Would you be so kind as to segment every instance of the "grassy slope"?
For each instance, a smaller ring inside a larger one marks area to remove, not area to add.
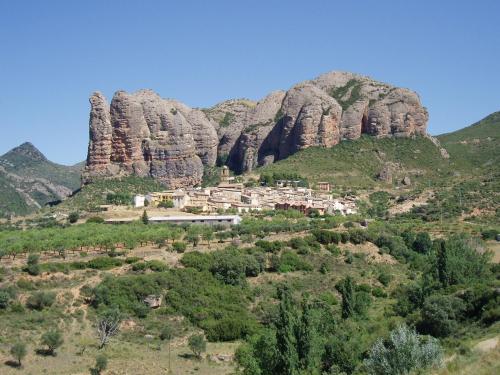
[[[448,151],[453,162],[453,166],[468,172],[482,172],[496,168],[500,165],[500,112],[495,112],[478,122],[470,126],[452,133],[444,134],[437,137],[442,144]]]
[[[0,170],[0,216],[12,213],[19,215],[27,214],[33,211],[37,207],[27,204],[26,200],[16,189],[24,191],[28,194],[37,202],[42,205],[61,198],[46,185],[62,186],[75,191],[80,185],[80,176],[83,165],[81,163],[73,166],[64,166],[49,161],[31,144],[26,143],[8,152],[0,157],[0,165],[5,171]],[[33,182],[33,178],[41,180]]]
[[[357,140],[343,142],[332,148],[325,148],[311,147],[276,163],[259,169],[258,173],[278,171],[296,173],[308,178],[312,182],[323,181],[329,181],[338,186],[369,188],[382,183],[376,178],[386,162],[399,163],[402,168],[396,168],[395,182],[397,183],[406,175],[410,176],[412,180],[422,184],[427,184],[429,180],[434,180],[446,177],[449,173],[449,161],[441,157],[439,151],[429,139],[420,137],[414,139],[404,138],[397,139],[393,138],[377,139],[366,135]]]

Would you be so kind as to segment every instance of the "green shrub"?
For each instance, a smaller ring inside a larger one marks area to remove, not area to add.
[[[203,335],[195,334],[191,336],[190,336],[188,340],[188,345],[191,350],[197,358],[201,358],[201,354],[206,351],[206,343],[205,339]]]
[[[26,272],[33,276],[36,276],[40,274],[39,256],[40,255],[32,253],[28,255],[27,262],[25,269]]]
[[[293,252],[289,251],[284,251],[280,258],[279,272],[285,273],[295,271],[310,271],[314,268],[310,264],[301,258],[300,256]]]
[[[386,272],[381,272],[378,277],[377,279],[380,283],[386,287],[388,286],[393,279],[393,276],[390,274]]]
[[[64,341],[63,338],[62,333],[58,330],[52,330],[43,334],[41,338],[41,344],[47,346],[47,352],[52,355],[56,354],[55,353],[55,350],[62,345]]]
[[[27,300],[26,304],[28,308],[36,310],[43,310],[44,308],[52,306],[56,298],[56,294],[52,292],[39,291],[32,294]]]
[[[173,242],[172,246],[173,250],[177,252],[178,253],[184,253],[187,247],[186,243],[185,242],[175,241],[177,242]]]
[[[378,339],[368,354],[368,358],[364,361],[364,365],[368,374],[375,375],[400,374],[407,374],[424,370],[434,367],[440,366],[442,362],[443,354],[438,341],[433,338],[425,338],[419,335],[405,326],[401,326],[390,333],[390,337],[386,340]]]
[[[68,216],[68,222],[72,224],[76,223],[80,217],[79,213],[77,212],[71,212]]]
[[[139,257],[128,257],[125,259],[125,263],[130,264],[132,264],[137,262],[141,260],[141,258]]]
[[[10,298],[10,295],[6,291],[0,290],[0,309],[6,309],[9,305],[11,296]]]
[[[376,287],[372,289],[372,292],[371,292],[374,297],[382,298],[386,298],[387,296],[387,294],[383,289],[379,287]]]
[[[93,217],[89,217],[86,221],[86,223],[95,223],[99,224],[104,223],[104,218],[97,216],[91,216]]]
[[[481,236],[483,240],[495,240],[499,234],[500,233],[498,230],[494,229],[487,229],[489,230],[484,230],[481,232]]]
[[[102,256],[104,257],[97,257],[87,262],[86,266],[91,269],[106,270],[121,266],[124,264],[124,261],[120,259],[110,257],[106,257]]]
[[[326,250],[328,250],[331,254],[335,256],[339,256],[341,254],[341,250],[337,245],[333,244],[330,244],[326,246]]]
[[[465,306],[462,300],[456,297],[447,295],[432,295],[426,299],[422,307],[421,314],[421,319],[418,325],[419,331],[437,337],[444,337],[448,336],[457,330],[459,320],[460,320],[465,309]]]
[[[168,270],[168,265],[158,260],[150,260],[152,261],[147,261],[146,264],[147,268],[155,272],[164,272],[164,271]]]

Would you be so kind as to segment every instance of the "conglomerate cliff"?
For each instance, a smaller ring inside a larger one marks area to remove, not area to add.
[[[355,139],[365,134],[377,137],[408,137],[426,134],[428,115],[415,92],[376,81],[368,77],[346,72],[331,72],[298,84],[286,91],[276,91],[257,102],[244,99],[226,101],[208,109],[193,109],[175,100],[163,99],[150,90],[142,90],[132,94],[121,91],[116,92],[110,106],[100,92],[91,95],[90,138],[87,163],[83,176],[83,182],[90,182],[94,178],[132,175],[151,176],[164,182],[171,187],[189,186],[201,183],[205,166],[215,166],[217,159],[239,173],[282,159],[300,150],[313,146],[332,147],[344,140]]]

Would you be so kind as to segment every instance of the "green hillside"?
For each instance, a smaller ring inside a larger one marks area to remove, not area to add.
[[[132,203],[133,195],[138,194],[145,194],[154,191],[161,191],[167,189],[164,185],[157,181],[151,178],[145,178],[130,176],[128,177],[109,179],[103,179],[97,180],[90,184],[84,186],[73,195],[67,199],[60,205],[57,206],[58,209],[64,208],[66,209],[95,210],[97,206],[109,203],[107,200],[109,194],[117,196],[122,200]]]
[[[437,137],[450,154],[452,162],[452,166],[459,168],[467,172],[482,172],[497,168],[500,163],[500,112],[495,112],[478,122],[470,126],[451,133],[441,135]]]
[[[81,163],[74,166],[66,166],[57,164],[50,161],[37,149],[30,143],[25,143],[0,156],[0,217],[7,217],[11,215],[24,215],[32,212],[50,202],[61,200],[70,194],[80,186],[80,174],[83,167]]]
[[[427,185],[431,182],[438,181],[451,176],[450,161],[442,157],[439,150],[429,139],[424,137],[408,138],[387,138],[379,139],[368,136],[362,136],[359,140],[345,141],[332,148],[311,147],[276,163],[257,169],[258,173],[270,173],[274,172],[295,173],[307,178],[309,182],[328,181],[338,187],[363,188],[370,188],[385,183],[378,178],[379,174],[387,164],[392,171],[394,185],[398,185],[405,176],[410,177],[412,184]]]

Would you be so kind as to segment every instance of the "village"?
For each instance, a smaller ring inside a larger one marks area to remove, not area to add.
[[[168,208],[175,212],[184,212],[188,214],[184,216],[175,215],[150,217],[152,222],[172,222],[179,223],[186,222],[238,224],[241,220],[237,214],[251,213],[267,210],[296,210],[306,215],[314,214],[318,215],[331,214],[347,215],[357,213],[356,197],[350,196],[333,199],[331,192],[331,184],[327,182],[320,182],[316,184],[316,189],[298,186],[300,181],[279,180],[274,187],[264,186],[245,187],[243,183],[235,181],[235,177],[229,175],[229,171],[226,166],[221,172],[221,183],[215,187],[177,189],[158,192],[153,192],[143,195],[135,195],[133,204],[135,208],[152,207]],[[117,222],[111,219],[107,222]]]

